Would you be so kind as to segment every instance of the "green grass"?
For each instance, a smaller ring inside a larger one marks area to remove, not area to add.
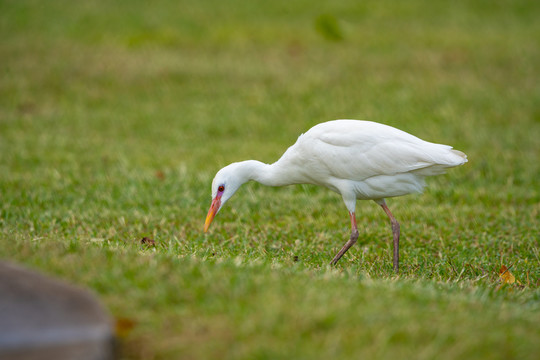
[[[317,358],[536,359],[540,351],[540,196],[538,182],[540,175],[540,22],[540,5],[533,1],[402,2],[350,1],[262,3],[233,1],[95,1],[76,5],[69,1],[16,1],[0,0],[0,258],[16,261],[94,290],[115,317],[132,319],[137,325],[121,342],[123,358],[313,359]],[[316,123],[338,118],[368,119],[392,125],[431,141],[450,144],[468,154],[470,163],[431,180],[424,194],[391,199],[387,202],[402,226],[401,274],[393,274],[391,260],[391,229],[384,213],[372,202],[357,203],[360,239],[334,269],[327,264],[349,236],[348,214],[338,194],[309,185],[272,189],[248,183],[222,209],[208,234],[202,233],[214,173],[227,163],[252,158],[271,163],[304,131]],[[497,273],[504,263],[523,286],[501,286]],[[139,243],[145,235],[157,241],[151,249]]]

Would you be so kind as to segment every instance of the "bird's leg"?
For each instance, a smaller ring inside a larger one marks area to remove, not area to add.
[[[349,212],[351,223],[351,229],[352,227],[350,238],[347,242],[342,248],[336,255],[333,259],[330,264],[335,265],[343,255],[347,252],[349,248],[355,244],[358,238],[359,234],[356,221],[355,214],[354,212]]]
[[[395,272],[398,273],[399,271],[399,246],[400,228],[399,224],[389,209],[384,200],[380,205],[383,209],[391,221],[392,228],[393,234],[393,267]]]

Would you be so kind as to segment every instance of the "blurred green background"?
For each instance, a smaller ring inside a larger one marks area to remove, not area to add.
[[[399,355],[417,359],[494,358],[535,358],[540,351],[539,268],[540,88],[540,4],[536,1],[321,1],[252,2],[244,1],[0,1],[0,256],[92,288],[116,317],[131,319],[136,327],[122,338],[122,358],[391,358]],[[275,189],[249,183],[219,213],[208,235],[201,232],[210,199],[210,183],[216,171],[230,162],[251,159],[272,163],[305,131],[317,123],[338,118],[367,119],[392,125],[429,141],[449,144],[469,155],[469,164],[429,181],[425,194],[391,199],[388,204],[402,225],[402,274],[396,278],[391,267],[391,230],[384,213],[370,202],[358,203],[360,240],[334,269],[326,265],[348,237],[350,223],[339,195],[310,185]],[[520,284],[501,285],[498,274],[501,264],[508,266]],[[153,248],[139,243],[144,235],[157,241]]]

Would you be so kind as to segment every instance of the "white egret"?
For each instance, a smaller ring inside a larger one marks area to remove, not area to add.
[[[355,214],[356,200],[372,200],[381,206],[391,221],[393,236],[393,268],[398,273],[399,265],[399,246],[400,226],[385,203],[385,198],[399,196],[422,191],[425,184],[425,177],[444,173],[446,169],[464,164],[468,157],[462,152],[454,149],[450,146],[428,142],[393,127],[369,121],[349,120],[335,120],[316,125],[299,137],[295,144],[288,148],[279,160],[272,164],[265,164],[259,161],[251,160],[233,163],[218,171],[212,182],[212,202],[205,222],[204,231],[207,231],[216,214],[241,185],[252,179],[267,186],[280,186],[303,183],[324,186],[340,194],[348,210],[352,227],[350,238],[330,263],[334,265],[356,241],[359,236]]]

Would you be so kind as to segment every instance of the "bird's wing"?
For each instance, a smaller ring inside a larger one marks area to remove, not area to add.
[[[312,168],[316,168],[318,172],[325,172],[329,175],[334,177],[359,181],[378,175],[391,175],[409,172],[430,167],[441,163],[441,154],[448,152],[451,147],[427,142],[407,133],[391,127],[369,122],[369,126],[354,126],[354,124],[341,124],[305,134],[298,140],[298,150],[302,153],[305,160]]]

